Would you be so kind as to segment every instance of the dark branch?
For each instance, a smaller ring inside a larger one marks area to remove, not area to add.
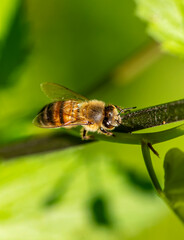
[[[122,125],[115,130],[118,132],[131,132],[139,130],[157,126],[166,124],[179,121],[184,120],[184,99],[183,99],[181,100],[180,100],[163,104],[147,108],[139,110],[126,114],[122,116]]]
[[[40,153],[44,153],[67,148],[74,146],[80,145],[86,143],[88,143],[88,141],[83,141],[78,137],[71,135],[63,133],[59,133],[49,136],[35,137],[31,139],[23,140],[19,142],[8,145],[5,146],[0,148],[0,157],[7,160],[13,158],[28,155]]]
[[[94,134],[96,139],[101,140],[131,144],[140,144],[143,138],[149,140],[152,144],[157,143],[164,141],[183,135],[184,130],[182,126],[164,131],[155,133],[139,134],[133,134],[127,133],[139,130],[161,125],[178,121],[184,120],[184,100],[180,100],[178,101],[172,102],[151,107],[129,113],[122,116],[122,125],[115,129],[115,137],[109,137],[97,134]],[[0,148],[0,157],[3,159],[9,159],[26,155],[49,152],[64,149],[70,147],[75,146],[89,142],[90,141],[83,141],[78,137],[64,133],[54,133],[56,134],[45,136],[39,137],[35,137],[31,139],[23,140],[19,142],[4,146]]]

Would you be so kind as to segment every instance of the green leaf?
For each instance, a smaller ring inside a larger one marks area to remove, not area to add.
[[[184,1],[182,0],[178,1],[174,0],[166,0],[162,1],[158,0],[149,0],[151,1],[143,0],[136,0],[137,6],[137,10],[138,16],[145,20],[149,23],[148,28],[148,32],[153,38],[161,43],[163,49],[168,52],[179,56],[184,57],[184,27],[183,23],[184,19]]]
[[[27,39],[28,25],[25,18],[25,12],[24,5],[21,3],[19,7],[17,7],[17,10],[11,24],[7,35],[5,39],[1,42],[0,49],[0,87],[6,87],[12,84],[17,78],[11,76],[25,63],[25,61],[30,51],[30,47],[28,43],[27,44]]]
[[[97,195],[92,198],[90,202],[89,207],[91,214],[92,217],[95,223],[99,225],[103,225],[107,227],[111,227],[112,224],[111,219],[108,212],[107,201],[103,195]]]
[[[165,183],[164,192],[167,198],[171,204],[171,206],[179,217],[184,221],[184,152],[176,148],[173,148],[168,151],[165,157],[164,163],[165,175]]]

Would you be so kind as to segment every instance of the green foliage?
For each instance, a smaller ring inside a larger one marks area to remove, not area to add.
[[[18,76],[16,77],[12,77],[12,74],[15,74],[25,62],[29,53],[30,53],[30,48],[28,44],[27,39],[28,26],[25,19],[25,12],[24,14],[25,9],[22,2],[20,2],[15,13],[14,19],[13,20],[9,28],[9,29],[8,33],[1,43],[0,54],[0,87],[2,88],[7,87],[17,80]]]
[[[167,153],[164,160],[164,166],[165,176],[164,187],[163,191],[162,189],[156,175],[154,170],[153,167],[150,155],[150,151],[146,143],[142,141],[142,150],[145,163],[150,177],[155,188],[160,196],[170,207],[178,216],[183,222],[184,220],[184,207],[183,209],[184,203],[184,169],[183,170],[184,162],[184,153],[180,150],[176,148],[170,149]]]
[[[95,134],[99,141],[83,144],[74,130],[50,129],[39,129],[32,124],[32,120],[43,106],[49,101],[40,91],[40,82],[53,82],[61,84],[92,99],[98,99],[124,107],[136,106],[140,109],[162,103],[169,102],[183,98],[184,76],[183,62],[169,56],[160,56],[147,67],[144,52],[150,39],[145,33],[145,25],[134,16],[135,8],[133,1],[111,1],[101,0],[87,1],[81,0],[77,1],[59,0],[42,2],[27,0],[25,8],[20,7],[18,1],[14,12],[10,13],[11,19],[4,34],[1,38],[6,43],[1,48],[3,60],[6,64],[3,74],[2,84],[0,90],[1,113],[0,138],[0,153],[1,157],[0,174],[0,239],[11,240],[17,240],[32,239],[36,240],[81,239],[95,240],[140,239],[170,238],[172,233],[178,239],[183,236],[184,231],[176,217],[172,216],[169,211],[152,190],[142,159],[139,145],[142,139],[150,141],[154,144],[161,143],[154,146],[162,157],[168,149],[175,147],[183,148],[183,137],[175,138],[184,134],[183,126],[163,126],[156,129],[152,129],[153,133],[147,132],[128,134],[117,132],[117,138],[109,138]],[[129,79],[120,74],[116,82],[117,66],[121,73],[123,63],[128,59],[132,62],[132,56],[135,63],[133,68],[126,67],[126,71],[135,72],[134,77]],[[157,164],[158,178],[162,179],[162,170],[161,161],[153,161]],[[29,62],[26,61],[29,41],[33,43],[34,51],[30,52]],[[137,70],[137,51],[141,59],[142,73]],[[29,19],[29,32],[25,23],[25,19]],[[20,76],[17,82],[17,70]]]
[[[95,198],[91,199],[90,206],[89,204],[90,208],[91,214],[94,220],[97,224],[102,225],[109,227],[112,225],[111,218],[110,219],[107,206],[107,202],[104,196],[102,195],[94,196],[94,197]]]
[[[166,196],[170,202],[172,207],[184,222],[184,152],[176,148],[172,149],[170,149],[167,153],[165,157],[164,163],[165,175],[165,183],[164,192]]]
[[[137,12],[140,17],[148,22],[148,32],[153,38],[161,43],[163,49],[168,52],[179,56],[184,57],[184,0],[176,1],[178,0],[166,0],[162,1],[158,0],[153,0],[149,1],[145,0],[136,0],[137,6]]]

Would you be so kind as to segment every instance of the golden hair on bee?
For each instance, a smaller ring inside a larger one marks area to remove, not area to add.
[[[122,109],[114,105],[106,105],[103,101],[97,100],[89,100],[86,98],[61,85],[52,83],[46,83],[41,83],[41,89],[53,102],[47,105],[41,110],[33,121],[36,126],[43,128],[58,128],[62,127],[67,128],[75,127],[79,125],[83,127],[82,130],[82,139],[90,139],[86,132],[97,132],[109,136],[113,136],[112,130],[120,125],[122,120],[120,114],[133,108]]]

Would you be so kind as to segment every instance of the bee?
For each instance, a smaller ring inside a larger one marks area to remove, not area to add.
[[[112,130],[120,125],[122,120],[120,114],[134,108],[128,108],[122,109],[119,107],[111,104],[107,106],[103,101],[95,100],[89,100],[86,98],[61,85],[52,83],[45,82],[41,84],[41,88],[45,95],[50,98],[53,102],[45,106],[38,114],[32,122],[38,127],[45,128],[61,128],[59,127],[70,128],[75,127],[79,125],[83,127],[81,133],[81,137],[86,140],[91,137],[87,135],[88,131],[90,132],[97,132],[103,134],[107,136],[113,136]]]

